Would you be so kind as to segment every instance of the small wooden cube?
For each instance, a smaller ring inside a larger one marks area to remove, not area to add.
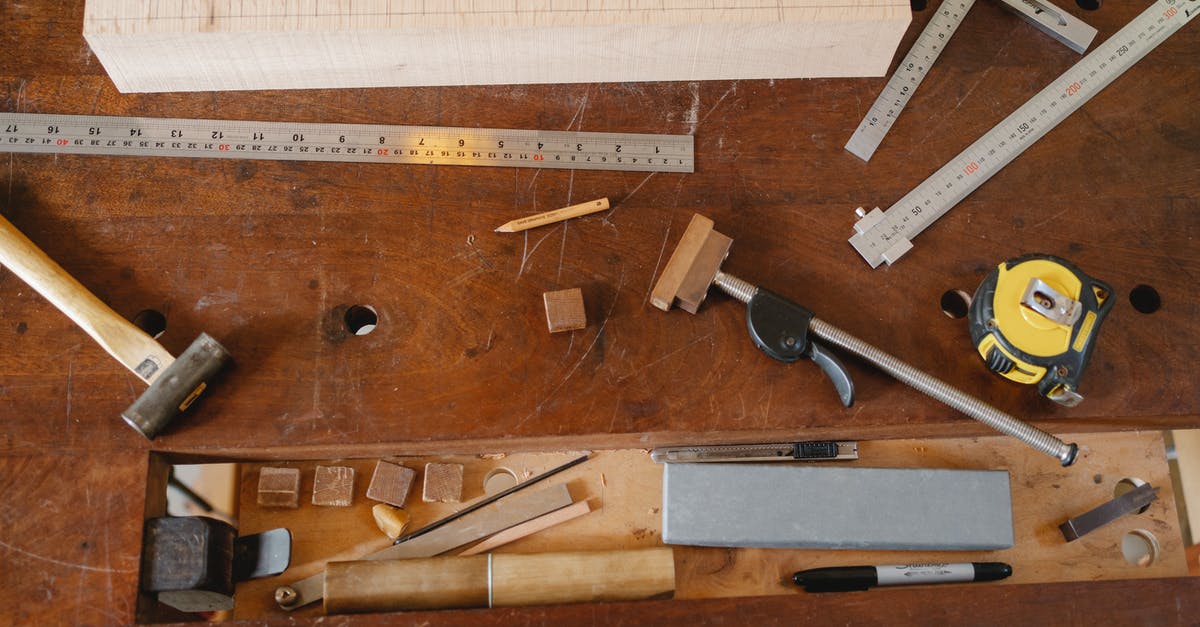
[[[315,471],[312,499],[312,505],[345,507],[352,504],[355,471],[352,467],[329,466],[317,466]]]
[[[462,464],[450,463],[427,463],[425,467],[424,485],[422,498],[426,502],[460,502],[462,495],[464,468]]]
[[[564,290],[545,292],[543,296],[549,330],[552,333],[581,329],[585,328],[587,323],[582,291],[580,288],[572,288]]]
[[[296,468],[263,467],[260,471],[257,500],[258,504],[265,507],[275,507],[298,508],[298,498],[300,487],[300,470]]]
[[[416,471],[396,463],[380,460],[376,466],[367,493],[367,497],[373,500],[381,501],[399,507],[403,507],[416,476]]]

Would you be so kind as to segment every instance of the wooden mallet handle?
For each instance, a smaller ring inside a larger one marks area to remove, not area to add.
[[[112,356],[146,383],[151,383],[174,362],[173,356],[152,338],[132,323],[111,309],[71,276],[4,218],[0,215],[0,262],[70,318]]]

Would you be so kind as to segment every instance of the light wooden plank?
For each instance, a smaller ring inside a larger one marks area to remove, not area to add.
[[[911,18],[909,2],[898,0],[722,0],[588,2],[581,0],[530,3],[507,0],[460,0],[452,2],[336,2],[332,0],[195,0],[180,3],[125,0],[87,0],[83,34],[121,92],[588,82],[613,82],[857,76],[880,76],[885,72]]]

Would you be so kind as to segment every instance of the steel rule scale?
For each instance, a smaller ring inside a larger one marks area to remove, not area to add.
[[[912,248],[911,240],[1018,156],[1027,148],[1081,107],[1092,97],[1200,13],[1200,0],[1158,0],[1028,101],[885,211],[876,208],[869,212],[858,209],[859,218],[849,241],[873,269],[883,263],[892,264]]]
[[[73,154],[348,162],[668,172],[689,173],[694,171],[693,136],[649,134],[321,123],[308,123],[13,113],[0,113],[0,153],[68,153]]]

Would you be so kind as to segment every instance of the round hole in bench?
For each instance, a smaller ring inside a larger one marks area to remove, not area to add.
[[[368,305],[353,305],[348,308],[345,313],[343,319],[347,329],[351,334],[362,336],[370,333],[375,330],[378,324],[378,316],[376,310],[372,307]]]
[[[1128,533],[1122,538],[1121,549],[1123,556],[1128,563],[1135,566],[1148,567],[1154,564],[1158,557],[1160,550],[1159,544],[1155,536],[1147,530],[1137,529]]]
[[[167,322],[165,315],[156,310],[150,309],[146,309],[141,311],[133,317],[132,321],[135,325],[153,338],[158,338],[165,331]]]
[[[1161,298],[1156,289],[1148,285],[1142,284],[1134,287],[1131,291],[1129,296],[1130,302],[1136,311],[1145,314],[1150,314],[1155,312],[1162,306]]]
[[[962,290],[952,289],[943,293],[940,300],[940,306],[943,313],[947,316],[953,319],[961,319],[968,315],[972,297]]]

